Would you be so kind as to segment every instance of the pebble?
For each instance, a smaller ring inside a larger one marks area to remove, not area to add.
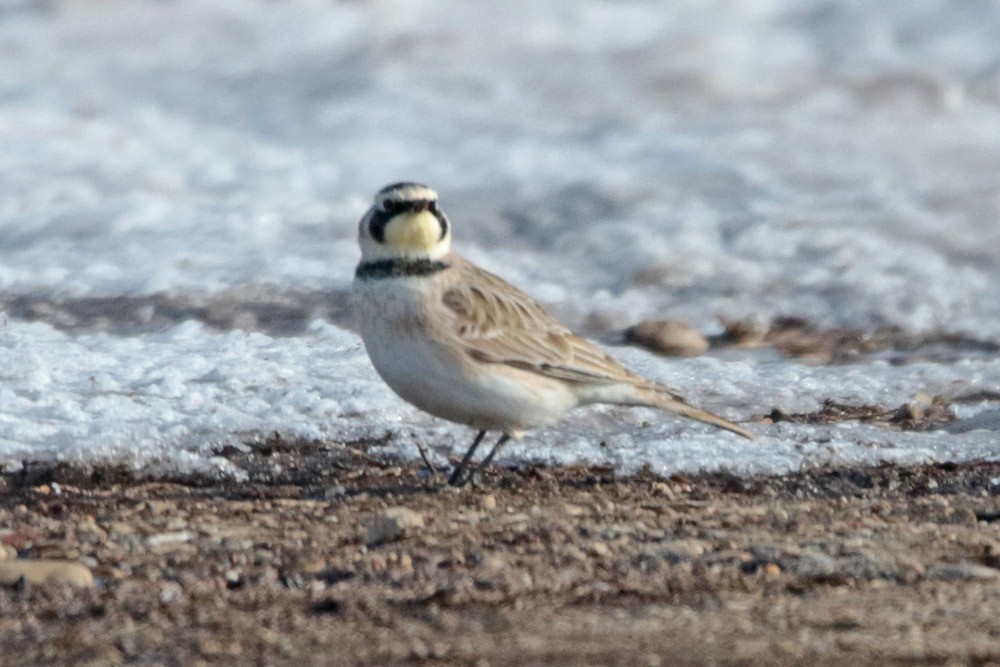
[[[160,601],[164,604],[170,604],[180,599],[183,594],[183,589],[181,585],[174,581],[167,581],[159,583],[160,591]]]
[[[666,320],[645,320],[631,327],[625,331],[625,338],[627,342],[641,346],[658,353],[675,356],[698,356],[709,349],[709,343],[706,338],[686,323],[680,321]]]
[[[74,561],[56,560],[17,559],[0,562],[0,585],[14,585],[23,577],[29,584],[42,584],[52,582],[66,584],[82,588],[94,586],[94,579],[90,570],[84,566]]]
[[[176,531],[172,532],[162,533],[148,536],[145,541],[150,548],[155,548],[163,545],[188,542],[195,538],[195,534],[189,531]]]
[[[768,323],[754,318],[748,318],[743,320],[728,322],[724,322],[725,326],[725,335],[728,340],[737,345],[743,347],[757,347],[763,345],[766,341],[768,332],[770,327]]]
[[[834,558],[818,551],[808,550],[788,568],[799,576],[812,577],[852,578],[856,580],[867,581],[882,579],[897,579],[905,576],[907,572],[913,569],[912,564],[880,553],[862,549],[848,555]]]
[[[123,521],[115,521],[110,524],[109,528],[109,532],[114,535],[121,536],[130,535],[136,532],[135,528],[130,523]]]
[[[323,499],[326,500],[340,499],[346,495],[347,491],[346,487],[340,484],[334,484],[323,491]]]
[[[15,559],[17,556],[17,550],[10,545],[0,543],[0,562]]]
[[[676,496],[670,484],[660,481],[651,484],[651,489],[654,494],[670,498]]]
[[[413,571],[413,561],[411,556],[407,553],[402,553],[399,557],[397,566],[401,572],[408,573]]]
[[[935,566],[930,569],[930,576],[936,579],[944,581],[991,581],[1000,578],[1000,570],[983,565],[964,563],[959,564],[943,564]]]
[[[981,543],[983,563],[993,569],[1000,568],[1000,542],[988,538],[984,538]]]
[[[317,575],[329,569],[328,562],[323,558],[316,558],[306,562],[300,567],[300,571],[308,575]]]
[[[924,406],[917,402],[908,402],[898,408],[892,417],[892,421],[921,421],[925,415],[925,410]]]
[[[369,523],[368,532],[366,543],[371,546],[400,539],[411,534],[416,530],[424,526],[424,519],[420,514],[406,508],[398,507],[387,509],[373,516]]]
[[[761,566],[760,571],[764,576],[771,577],[780,575],[782,571],[780,566],[776,563],[766,563]]]
[[[482,497],[480,502],[481,508],[485,511],[494,511],[497,507],[497,502],[496,498],[493,494],[489,494]]]
[[[669,562],[675,563],[687,560],[693,560],[703,555],[711,549],[711,545],[707,542],[695,539],[689,539],[685,540],[675,540],[664,543],[658,550],[662,557]]]
[[[608,558],[612,556],[612,551],[604,542],[595,542],[589,545],[589,551],[595,556],[599,558]]]

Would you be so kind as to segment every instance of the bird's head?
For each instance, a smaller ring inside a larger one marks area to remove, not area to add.
[[[359,242],[362,253],[362,261],[405,258],[439,260],[449,252],[451,243],[451,231],[448,219],[439,208],[437,192],[424,185],[410,182],[401,182],[386,186],[375,195],[373,204],[361,219],[359,227]]]

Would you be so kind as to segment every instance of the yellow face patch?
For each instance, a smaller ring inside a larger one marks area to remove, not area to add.
[[[403,213],[398,215],[390,221],[385,230],[385,245],[401,250],[429,250],[438,245],[441,235],[441,225],[437,218],[427,210],[414,213]]]

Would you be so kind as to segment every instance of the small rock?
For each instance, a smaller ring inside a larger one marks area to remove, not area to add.
[[[225,574],[225,584],[227,589],[232,590],[236,590],[243,587],[245,583],[245,580],[242,575],[238,570],[228,570]]]
[[[495,571],[503,571],[508,569],[509,567],[507,559],[500,553],[491,552],[484,555],[484,556],[480,564],[485,569]]]
[[[416,637],[411,639],[410,652],[411,657],[421,661],[428,659],[431,654],[430,649],[424,641]]]
[[[684,322],[668,320],[646,320],[627,329],[625,333],[625,338],[627,342],[641,346],[658,353],[675,356],[696,356],[708,350],[709,346],[708,340],[701,334]]]
[[[13,547],[7,544],[0,543],[0,562],[10,560],[17,558],[17,550]]]
[[[316,558],[306,562],[299,567],[300,571],[308,575],[316,575],[328,569],[328,564],[326,560],[322,558]]]
[[[982,543],[982,555],[984,564],[992,568],[996,569],[1000,568],[1000,543],[991,539],[985,538]]]
[[[760,571],[765,577],[774,577],[780,575],[782,571],[780,566],[776,563],[766,563],[761,566]]]
[[[674,497],[674,492],[670,484],[660,481],[651,484],[651,489],[654,494],[670,498]]]
[[[733,321],[724,321],[725,331],[725,338],[737,345],[743,347],[757,347],[764,344],[769,330],[769,325],[765,322],[756,318],[747,318],[743,320]]]
[[[347,492],[346,488],[340,484],[335,484],[323,490],[323,500],[332,500],[344,497]]]
[[[651,653],[645,656],[643,660],[644,664],[648,667],[660,667],[663,663],[662,659],[657,654]]]
[[[110,524],[109,531],[111,534],[121,536],[134,534],[136,530],[130,523],[122,521],[115,521]]]
[[[14,585],[23,577],[29,584],[42,584],[51,582],[66,584],[78,587],[93,587],[94,579],[90,570],[81,564],[72,561],[54,560],[17,559],[0,562],[0,585]]]
[[[399,557],[397,565],[401,572],[408,573],[413,571],[413,564],[412,557],[406,553],[402,553]]]
[[[599,558],[608,558],[612,556],[612,551],[604,542],[595,542],[588,546],[591,554]]]
[[[791,416],[790,412],[785,407],[778,405],[780,406],[774,406],[768,416],[772,423],[776,423],[788,420]]]
[[[195,538],[195,534],[189,531],[175,531],[151,535],[146,538],[146,542],[149,547],[154,549],[161,546],[179,543],[185,543],[190,541]]]
[[[898,408],[891,419],[894,422],[909,421],[916,422],[922,420],[925,415],[925,406],[915,401],[906,403]]]
[[[995,569],[984,565],[979,565],[967,563],[962,563],[958,564],[943,564],[935,566],[931,569],[929,574],[933,578],[944,581],[991,581],[1000,578],[1000,570]]]
[[[230,641],[227,643],[223,640],[218,639],[211,637],[206,637],[198,640],[198,648],[201,654],[207,657],[236,656],[241,655],[243,651],[242,646],[236,641]]]
[[[480,501],[481,506],[484,511],[494,511],[497,507],[497,502],[496,498],[493,494],[489,494],[482,497]]]
[[[170,604],[180,599],[183,594],[183,589],[181,585],[174,581],[164,581],[159,584],[160,590],[160,601],[164,604]]]
[[[407,508],[397,507],[387,509],[373,516],[369,524],[367,540],[367,545],[375,545],[400,539],[424,526],[424,521],[421,515]]]
[[[658,551],[662,557],[667,561],[675,564],[684,561],[693,560],[702,556],[711,548],[710,544],[704,541],[695,539],[683,539],[666,542],[662,546]]]

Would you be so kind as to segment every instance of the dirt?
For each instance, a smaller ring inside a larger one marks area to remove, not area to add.
[[[520,664],[986,664],[1000,659],[1000,463],[807,471],[775,478],[619,476],[608,469],[528,467],[490,470],[475,487],[454,489],[419,465],[376,458],[361,444],[274,442],[232,456],[251,474],[247,482],[215,482],[204,479],[138,480],[122,470],[34,466],[0,478],[0,540],[21,558],[66,559],[88,565],[99,581],[93,589],[19,583],[0,589],[0,665],[47,664],[296,664]]]

